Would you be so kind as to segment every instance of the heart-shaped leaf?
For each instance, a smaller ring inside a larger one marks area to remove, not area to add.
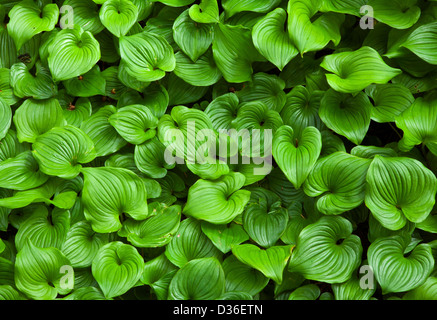
[[[432,96],[424,98],[419,97],[403,112],[396,117],[396,126],[404,132],[403,138],[399,142],[399,149],[402,151],[410,151],[413,147],[422,143],[428,146],[431,151],[435,154],[437,154],[437,126],[435,122],[437,118],[437,100]]]
[[[344,136],[354,143],[359,145],[365,137],[370,125],[371,117],[372,105],[367,95],[363,91],[354,96],[350,94],[346,94],[334,91],[333,89],[329,89],[324,95],[320,102],[319,115],[321,119],[327,127],[339,134]]]
[[[8,24],[8,32],[14,40],[17,50],[20,50],[21,47],[34,36],[44,31],[50,31],[55,28],[56,23],[58,22],[59,12],[58,5],[50,3],[46,5],[41,9],[34,1],[29,0],[25,0],[16,4],[8,13],[10,20]]]
[[[222,267],[219,261],[213,257],[196,259],[190,261],[180,269],[176,273],[171,281],[169,289],[169,300],[211,300],[219,298],[225,291],[225,275]]]
[[[98,283],[106,298],[111,298],[122,295],[134,286],[139,280],[142,274],[144,266],[144,262],[143,258],[138,252],[136,248],[130,245],[118,241],[114,241],[102,246],[98,251],[92,263],[92,274]]]
[[[251,80],[251,76],[253,71],[251,62],[263,60],[252,42],[251,30],[240,25],[238,27],[220,23],[215,25],[214,32],[214,38],[212,44],[213,55],[217,65],[223,76],[226,81],[232,83],[239,83]]]
[[[287,12],[281,8],[277,8],[258,21],[253,28],[252,33],[253,42],[258,51],[269,61],[275,65],[280,71],[299,53],[296,47],[295,47],[286,30],[284,32],[284,25],[287,20]],[[275,38],[274,42],[270,41]]]
[[[232,252],[242,263],[246,264],[263,273],[267,277],[279,284],[282,282],[283,271],[287,264],[294,247],[293,245],[286,246],[273,246],[264,250],[252,244],[242,244],[233,247]]]
[[[209,257],[215,257],[221,259],[222,254],[202,231],[200,221],[190,218],[181,221],[178,231],[172,239],[170,243],[166,246],[165,255],[172,263],[180,268],[193,259],[197,259]]]
[[[93,142],[83,131],[76,127],[68,125],[63,127],[55,127],[43,134],[37,137],[33,145],[33,154],[39,165],[41,171],[49,175],[56,176],[67,179],[71,179],[77,176],[82,168],[81,164],[85,164],[90,162],[95,159],[96,154]]]
[[[376,239],[369,247],[368,252],[368,257],[369,263],[384,294],[392,292],[403,292],[411,290],[423,284],[430,274],[434,266],[434,259],[431,252],[431,247],[427,244],[419,244],[413,250],[407,254],[404,252],[409,242],[410,238],[402,235],[397,235],[389,237]],[[390,271],[386,271],[389,267]]]
[[[394,122],[397,116],[406,110],[414,101],[414,97],[408,88],[400,84],[388,83],[390,84],[372,85],[366,88],[366,94],[374,101],[374,107],[372,108],[371,119],[377,122]]]
[[[185,10],[174,22],[173,27],[173,37],[175,42],[186,55],[194,62],[208,50],[212,42],[213,34],[213,26],[210,24],[198,23],[191,19],[189,15],[189,10]]]
[[[230,252],[233,246],[237,245],[249,240],[249,236],[245,231],[242,225],[237,224],[232,222],[228,225],[224,224],[217,225],[206,222],[202,222],[201,225],[202,231],[212,242],[221,252],[226,253]]]
[[[118,232],[118,236],[127,237],[127,240],[136,247],[161,247],[166,245],[169,243],[179,227],[181,216],[181,208],[178,204],[173,206],[167,207],[148,218],[148,219],[140,221],[136,221],[132,219],[129,219],[123,222],[123,227]]]
[[[340,28],[345,19],[344,15],[332,12],[325,13],[318,16],[317,15],[321,2],[316,0],[305,1],[301,0],[294,0],[289,1],[287,9],[288,13],[288,31],[291,39],[302,55],[307,52],[320,50],[324,48],[331,40],[337,46],[341,39]]]
[[[72,96],[83,97],[91,97],[95,95],[105,95],[106,85],[106,81],[101,72],[100,73],[100,69],[96,64],[91,70],[84,74],[77,77],[72,78],[63,82],[64,87],[65,87],[68,94]]]
[[[138,8],[132,1],[128,0],[106,0],[100,9],[99,16],[102,23],[111,33],[118,37],[125,36],[137,20],[139,12]]]
[[[65,240],[62,245],[61,250],[70,261],[72,266],[76,268],[81,268],[90,267],[98,251],[101,247],[109,242],[108,234],[97,233],[93,231],[90,223],[82,220],[72,225],[66,234]]]
[[[60,81],[67,80],[74,77],[78,77],[90,71],[99,60],[100,58],[100,46],[98,42],[91,33],[82,29],[77,25],[72,29],[64,29],[58,32],[50,45],[48,61],[49,67],[55,81]]]
[[[136,220],[143,220],[149,216],[147,201],[147,193],[145,185],[141,178],[128,169],[121,168],[101,167],[91,167],[81,169],[84,176],[84,184],[82,194],[85,218],[90,222],[94,231],[102,233],[108,233],[118,231],[122,226],[120,219],[120,214],[125,214]]]
[[[37,137],[47,132],[54,127],[63,127],[66,123],[61,107],[57,99],[53,98],[46,100],[42,100],[26,99],[15,112],[13,119],[17,132],[17,137],[20,143],[25,142],[34,143]]]
[[[219,22],[219,8],[216,0],[201,0],[200,4],[194,4],[190,7],[189,11],[189,15],[192,20],[201,23],[215,23]]]
[[[123,139],[109,122],[110,117],[118,111],[112,104],[101,108],[81,124],[80,129],[86,133],[90,137],[94,144],[97,157],[104,156],[114,153],[126,145],[127,141]]]
[[[153,33],[147,32],[143,32],[132,35],[121,37],[119,42],[121,59],[126,63],[126,70],[130,75],[139,81],[148,82],[158,80],[164,77],[166,73],[174,70],[176,63],[173,49],[163,37]]]
[[[373,8],[374,16],[375,19],[392,27],[398,29],[405,29],[409,28],[415,24],[418,20],[421,14],[421,10],[417,5],[416,7],[417,0],[397,0],[389,2],[384,1],[380,0],[369,0],[367,4],[368,5]]]
[[[289,263],[288,270],[291,272],[296,272],[301,274],[307,279],[331,283],[340,283],[348,280],[361,262],[361,257],[363,249],[359,237],[352,234],[352,225],[349,221],[342,217],[322,217],[316,222],[307,226],[300,232],[295,249]]]
[[[252,296],[256,295],[265,288],[269,281],[269,279],[264,274],[248,265],[244,263],[237,259],[235,255],[230,255],[223,261],[222,266],[225,273],[226,281],[226,292],[246,292]]]
[[[14,95],[21,98],[30,97],[43,100],[54,97],[57,93],[57,88],[52,79],[49,69],[42,65],[42,64],[39,60],[36,64],[36,71],[33,75],[24,63],[16,63],[11,68],[11,76],[10,81],[14,91]]]
[[[37,162],[30,151],[25,151],[14,157],[6,159],[0,163],[0,176],[3,178],[0,182],[0,188],[4,188],[16,190],[26,190],[38,187],[45,183],[49,178],[42,172],[41,172]]]
[[[74,23],[80,26],[84,31],[90,31],[93,35],[97,35],[105,29],[99,17],[99,7],[94,1],[84,0],[65,0],[63,3],[64,7],[68,5],[72,7],[74,15]],[[102,54],[103,52],[106,50],[102,50]]]
[[[317,197],[316,204],[319,211],[325,214],[336,215],[350,210],[359,206],[364,201],[366,176],[371,160],[357,157],[349,154],[345,152],[339,151],[319,159],[310,174],[307,178],[303,187],[304,193],[311,197]]]
[[[31,216],[21,223],[15,239],[15,244],[18,251],[20,251],[25,245],[28,240],[31,240],[32,244],[40,248],[54,247],[60,250],[66,238],[67,233],[70,228],[70,213],[66,210],[55,208],[49,213],[46,207],[40,206],[33,212]]]
[[[289,218],[287,210],[281,206],[280,200],[270,204],[268,202],[264,197],[261,197],[252,202],[246,207],[242,217],[244,228],[252,240],[253,240],[261,246],[266,248],[274,246],[285,230]],[[251,198],[252,197],[256,198],[252,192]]]
[[[167,173],[167,170],[175,168],[175,164],[169,165],[165,160],[165,146],[161,143],[157,137],[155,137],[141,144],[135,146],[134,158],[135,164],[139,171],[143,173],[147,176],[152,178],[159,179],[165,177]]]
[[[246,190],[240,190],[244,184],[245,178],[241,173],[229,173],[216,180],[211,181],[200,179],[189,189],[187,203],[183,210],[183,213],[194,218],[204,220],[211,223],[218,224],[225,224],[231,222],[237,215],[241,214],[250,197],[250,192]],[[204,203],[209,203],[208,207],[203,206]]]
[[[388,82],[393,78],[403,72],[399,69],[393,68],[387,65],[376,50],[368,46],[364,46],[355,51],[337,53],[325,56],[320,66],[333,74],[325,75],[330,86],[336,91],[346,93],[355,93],[364,89],[371,84],[384,84]]]
[[[407,220],[417,223],[424,221],[430,213],[434,205],[437,191],[437,179],[432,171],[427,168],[417,160],[411,158],[401,157],[395,157],[389,158],[376,155],[369,168],[366,179],[367,184],[366,189],[365,203],[377,220],[385,227],[392,230],[397,230],[401,228],[406,224]]]
[[[182,52],[177,52],[175,56],[176,58],[176,66],[174,72],[178,77],[182,79],[186,82],[194,86],[210,86],[216,83],[221,79],[222,75],[218,69],[213,58],[211,50],[210,50],[201,56],[194,62],[187,56]]]
[[[63,276],[62,267],[70,266],[68,259],[63,255],[59,249],[51,247],[47,248],[40,248],[36,246],[29,240],[25,244],[23,248],[17,253],[15,264],[15,283],[18,289],[30,298],[37,300],[54,300],[59,294],[62,295],[68,294],[71,290],[71,283],[66,286],[61,284],[60,281]]]
[[[306,127],[303,131],[300,139],[295,135],[294,131],[290,126],[284,125],[277,130],[273,141],[273,155],[278,165],[295,188],[299,189],[304,182],[319,158],[322,147],[322,142],[321,135],[318,129],[314,127]]]
[[[156,135],[156,128],[158,124],[158,120],[147,107],[140,105],[133,105],[124,107],[118,109],[117,112],[110,116],[108,120],[109,122],[126,141],[133,144],[140,144],[152,138]]]
[[[12,116],[12,111],[9,105],[4,100],[0,98],[0,139],[3,139],[6,135],[11,125],[12,121],[11,122]]]

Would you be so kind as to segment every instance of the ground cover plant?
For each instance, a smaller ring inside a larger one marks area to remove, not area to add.
[[[142,300],[253,300],[433,300],[437,299],[437,206],[437,2],[421,0],[69,0],[0,0],[0,299],[65,300],[131,299]]]

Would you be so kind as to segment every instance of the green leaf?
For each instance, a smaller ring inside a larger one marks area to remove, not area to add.
[[[43,100],[54,97],[57,93],[57,88],[52,79],[49,69],[42,65],[41,61],[37,61],[35,74],[32,74],[28,68],[24,63],[16,63],[11,67],[10,80],[11,86],[13,87],[14,95],[21,98],[32,97],[30,98]]]
[[[45,183],[49,179],[40,169],[37,162],[30,151],[26,151],[19,154],[15,157],[12,157],[0,162],[0,176],[3,178],[0,182],[0,188],[4,188],[16,190],[26,190],[38,187]]]
[[[281,116],[285,124],[293,128],[294,131],[298,138],[302,137],[302,132],[306,127],[311,126],[315,127],[320,130],[324,129],[324,125],[319,116],[320,101],[324,94],[322,91],[309,91],[307,87],[300,85],[293,88],[286,96],[286,102],[281,112]]]
[[[21,47],[34,36],[45,31],[50,31],[55,28],[56,23],[58,22],[59,12],[58,5],[50,3],[46,5],[41,9],[34,1],[29,0],[25,0],[16,4],[8,13],[10,20],[8,24],[8,31],[10,35],[14,40],[17,50],[20,50]]]
[[[246,208],[242,218],[244,229],[250,237],[253,240],[262,247],[266,248],[274,246],[284,232],[289,219],[288,211],[281,206],[279,199],[273,203],[268,203],[264,196],[257,199],[253,192],[251,196],[255,198]]]
[[[189,15],[192,20],[199,23],[215,23],[219,22],[219,8],[216,0],[201,0],[200,4],[194,4],[190,7],[189,11]]]
[[[435,45],[436,40],[435,35],[437,31],[437,22],[434,22],[426,24],[420,26],[410,33],[406,40],[400,46],[408,49],[420,58],[430,64],[435,65],[437,64],[437,56],[434,50],[432,49]]]
[[[153,138],[156,134],[156,128],[158,124],[158,120],[147,107],[140,105],[133,105],[124,107],[118,109],[117,112],[109,117],[108,121],[127,142],[138,145]]]
[[[210,257],[214,257],[221,259],[222,254],[202,231],[200,221],[190,218],[188,218],[181,221],[179,228],[177,232],[165,249],[165,254],[169,261],[180,268],[187,264],[190,260]]]
[[[292,41],[302,55],[307,52],[312,51],[317,51],[322,49],[332,41],[334,45],[338,45],[341,39],[340,28],[345,19],[344,15],[336,13],[330,12],[322,14],[319,16],[316,15],[320,6],[320,1],[314,0],[307,1],[299,0],[290,0],[287,7],[288,15],[288,32]]]
[[[16,257],[15,268],[15,283],[18,289],[31,299],[38,300],[54,300],[59,294],[62,295],[68,294],[71,290],[60,283],[61,279],[64,275],[61,268],[65,266],[70,266],[68,259],[63,255],[59,249],[51,247],[49,248],[40,248],[36,246],[29,240],[19,252]]]
[[[282,8],[278,8],[268,13],[264,18],[263,18],[258,21],[253,28],[252,33],[252,37],[254,45],[257,49],[266,59],[272,63],[281,71],[299,52],[290,38],[288,32],[284,28],[287,18],[287,12]]]
[[[187,202],[183,210],[183,214],[215,224],[223,224],[231,222],[237,216],[243,212],[245,206],[249,200],[250,196],[250,192],[246,190],[240,190],[244,184],[245,178],[241,173],[229,173],[216,180],[211,181],[200,179],[189,189]],[[209,204],[208,207],[204,207],[205,202]]]
[[[295,249],[290,260],[288,271],[302,274],[306,279],[331,283],[339,283],[344,282],[351,278],[353,271],[359,266],[363,249],[361,243],[360,238],[352,233],[353,229],[351,223],[343,217],[322,217],[316,222],[307,226],[300,232]]]
[[[86,221],[79,221],[71,226],[71,227],[65,235],[65,240],[62,245],[61,250],[70,261],[72,266],[75,268],[79,268],[90,267],[99,249],[104,245],[109,242],[108,234],[103,234],[94,232],[91,226],[91,224]]]
[[[416,7],[417,0],[397,0],[388,2],[381,0],[369,0],[367,4],[373,8],[374,16],[375,19],[392,27],[398,29],[406,29],[412,27],[418,20],[421,14],[421,10],[417,5]]]
[[[102,74],[98,65],[95,65],[91,70],[84,74],[67,80],[62,82],[68,94],[72,96],[83,97],[91,97],[97,95],[105,95],[106,87],[106,81]]]
[[[317,300],[317,298],[319,298],[321,292],[319,287],[315,284],[308,284],[300,287],[294,290],[290,294],[288,298],[288,300]]]
[[[176,273],[170,283],[168,300],[211,300],[219,298],[225,291],[225,275],[220,263],[217,259],[213,257],[196,259],[190,261],[180,269]]]
[[[100,167],[91,167],[81,169],[84,176],[84,185],[82,193],[82,197],[85,217],[91,224],[94,231],[101,233],[108,233],[118,231],[122,226],[120,219],[120,215],[124,214],[136,220],[143,220],[149,216],[147,201],[147,192],[144,182],[135,174],[130,170],[122,168]]]
[[[201,56],[194,62],[187,56],[182,52],[178,51],[175,56],[176,58],[176,66],[174,72],[178,77],[182,79],[189,84],[196,86],[210,86],[218,82],[222,78],[222,74],[218,69],[213,58],[211,51],[207,51],[204,55]]]
[[[435,276],[430,276],[425,282],[425,283],[415,288],[406,293],[402,298],[404,300],[435,300],[437,296],[436,289],[437,280]]]
[[[265,104],[269,109],[274,111],[281,112],[286,102],[286,95],[284,91],[285,85],[284,81],[277,76],[261,72],[254,74],[252,81],[247,84],[244,88],[236,93],[239,99],[241,104],[248,102],[261,102]]]
[[[10,107],[4,100],[0,98],[0,126],[0,139],[3,139],[6,135],[11,125],[12,121],[11,122],[12,116],[12,111]]]
[[[214,32],[214,38],[212,44],[213,55],[217,65],[223,76],[226,81],[232,83],[238,83],[250,81],[253,73],[252,64],[253,62],[262,60],[252,41],[251,30],[242,26],[233,26],[220,23],[215,25]]]
[[[353,95],[334,91],[333,89],[329,89],[324,95],[320,102],[319,115],[321,119],[328,128],[340,135],[344,136],[349,140],[358,145],[360,144],[366,135],[370,126],[371,118],[372,105],[367,95],[363,92]]]
[[[15,245],[17,250],[19,251],[24,248],[24,247],[29,240],[36,246],[40,248],[45,248],[54,247],[60,250],[66,238],[67,233],[70,228],[70,215],[69,211],[55,208],[49,213],[46,207],[41,206],[31,214],[32,215],[21,223],[15,238]]]
[[[252,0],[245,0],[241,1],[231,0],[224,0],[222,5],[225,10],[227,18],[228,18],[240,12],[247,11],[265,13],[270,11],[279,5],[281,1],[279,0],[275,0],[268,2],[259,2]]]
[[[92,273],[103,292],[106,298],[111,298],[122,295],[134,286],[139,281],[143,271],[144,265],[143,257],[139,254],[136,248],[130,245],[118,241],[114,241],[103,246],[98,250],[97,254],[92,263]]]
[[[76,127],[68,125],[63,127],[55,127],[43,134],[37,137],[33,145],[33,154],[39,165],[41,171],[49,175],[56,176],[67,179],[71,179],[77,176],[80,172],[82,168],[82,164],[88,163],[95,159],[96,154],[93,142],[83,131]]]
[[[145,220],[140,221],[136,221],[132,219],[129,219],[123,222],[123,227],[118,231],[118,235],[124,237],[137,248],[161,247],[167,245],[179,228],[181,217],[181,208],[178,204],[173,206],[166,207],[159,211],[155,214]]]
[[[437,191],[437,179],[433,173],[421,163],[417,160],[411,158],[401,157],[397,157],[389,158],[376,155],[369,168],[366,179],[367,184],[365,201],[366,205],[371,211],[375,218],[385,227],[391,230],[397,230],[403,227],[407,222],[407,220],[417,223],[424,221],[430,213],[435,202],[435,198]]]
[[[173,28],[173,37],[175,42],[184,53],[194,62],[208,50],[212,42],[213,36],[213,25],[210,24],[198,23],[191,19],[189,15],[189,10],[187,9],[174,21]]]
[[[112,104],[101,108],[81,124],[80,129],[86,133],[90,137],[94,144],[97,157],[108,155],[118,151],[127,144],[127,141],[123,139],[109,122],[109,117],[116,113],[117,109]]]
[[[90,0],[66,0],[63,2],[63,6],[68,5],[73,8],[74,18],[74,23],[80,26],[84,31],[88,31],[94,35],[97,35],[105,29],[99,18],[99,9],[98,5],[94,2]],[[106,50],[102,50],[102,54],[103,52]]]
[[[256,295],[262,291],[266,286],[270,280],[263,273],[240,261],[239,261],[235,255],[230,255],[223,261],[222,266],[225,273],[226,281],[226,292],[246,292],[252,296]]]
[[[139,170],[147,176],[151,178],[158,179],[165,177],[167,173],[167,170],[175,168],[175,164],[171,165],[165,161],[165,146],[161,143],[157,137],[155,137],[141,144],[135,146],[135,151],[134,156],[135,164]]]
[[[374,106],[371,112],[371,116],[372,120],[382,123],[387,122],[394,122],[397,116],[406,110],[414,101],[414,97],[408,88],[400,84],[390,83],[388,84],[372,85],[366,88],[366,94],[373,100]]]
[[[202,231],[212,242],[221,252],[226,253],[230,252],[233,246],[238,245],[250,239],[248,235],[243,228],[243,226],[232,222],[229,224],[222,224],[218,225],[209,223],[204,221],[201,224]]]
[[[0,68],[0,99],[4,100],[7,104],[11,105],[15,104],[18,100],[18,99],[13,93],[13,89],[11,85],[11,83],[10,70],[5,68]]]
[[[410,151],[413,147],[422,143],[430,148],[430,149],[435,155],[437,152],[436,148],[433,146],[437,145],[437,126],[435,122],[437,118],[437,100],[418,97],[406,110],[396,117],[396,126],[402,130],[404,134],[402,138],[399,142],[399,149],[402,151]]]
[[[389,237],[376,239],[370,246],[368,250],[368,257],[369,263],[382,290],[383,294],[394,292],[405,292],[416,288],[425,283],[434,266],[434,259],[431,252],[431,247],[427,244],[423,244],[417,245],[408,255],[404,252],[409,242],[410,238],[400,235],[397,235]]]
[[[74,29],[63,29],[57,33],[49,49],[48,65],[55,81],[61,81],[80,76],[90,71],[99,60],[101,55],[100,50],[100,46],[98,42],[91,33],[82,29],[78,26],[75,26]]]
[[[324,214],[331,215],[337,215],[357,207],[364,202],[366,182],[366,176],[371,160],[358,157],[339,151],[319,159],[316,163],[312,171],[306,180],[303,189],[308,196],[316,198],[316,205],[318,210]]]
[[[63,111],[64,117],[68,125],[76,126],[80,128],[81,124],[89,118],[91,117],[92,113],[92,106],[90,100],[87,98],[78,98],[75,103],[69,102],[68,106],[63,106]]]
[[[388,82],[396,76],[403,72],[399,69],[393,68],[387,65],[376,50],[368,46],[364,46],[355,51],[337,53],[325,56],[320,66],[333,74],[325,75],[330,86],[336,91],[346,93],[355,93],[364,89],[371,84],[384,84]]]
[[[111,33],[118,37],[125,36],[137,20],[139,11],[136,5],[129,0],[107,0],[100,9],[99,16],[102,23]]]
[[[371,270],[367,264],[363,264],[358,270],[360,271],[360,276],[357,275],[358,272],[353,273],[350,279],[343,283],[337,283],[332,285],[332,289],[336,300],[355,300],[353,301],[362,300],[370,300],[376,291],[376,285],[368,285],[364,282],[365,278],[362,276],[369,276],[371,271]],[[365,271],[365,273],[361,273],[361,269]],[[373,279],[373,273],[372,276]]]
[[[27,142],[34,143],[37,137],[47,132],[55,127],[61,127],[67,125],[60,105],[57,99],[53,98],[46,100],[35,100],[30,98],[25,100],[15,112],[13,119],[13,121],[17,130],[17,137],[20,143]]]
[[[266,249],[262,249],[252,244],[243,244],[232,247],[232,253],[243,263],[248,265],[264,274],[268,278],[272,279],[279,285],[282,281],[283,270],[288,262],[294,246],[273,246]]]
[[[322,140],[321,135],[318,129],[310,126],[303,129],[301,140],[295,133],[291,126],[283,125],[276,131],[273,142],[273,155],[278,165],[295,188],[299,189],[304,182],[319,158],[322,147]]]
[[[173,49],[163,37],[154,33],[144,32],[132,35],[121,37],[119,42],[121,59],[126,63],[126,70],[130,75],[139,81],[149,82],[161,79],[166,75],[166,72],[170,72],[174,70],[176,63]]]

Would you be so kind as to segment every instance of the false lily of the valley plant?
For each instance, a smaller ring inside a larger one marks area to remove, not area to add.
[[[416,0],[12,0],[0,2],[0,300],[98,300],[125,299],[192,300],[373,300],[437,300],[437,206],[437,1]]]

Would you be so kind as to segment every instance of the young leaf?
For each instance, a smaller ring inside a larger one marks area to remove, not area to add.
[[[412,158],[400,157],[389,158],[376,155],[369,168],[366,178],[366,192],[365,201],[366,205],[371,211],[375,218],[385,227],[392,230],[397,230],[403,227],[407,222],[407,220],[417,223],[424,221],[430,213],[435,202],[435,198],[437,191],[437,179],[433,173],[420,162]]]
[[[111,298],[122,295],[134,286],[139,281],[143,271],[144,265],[143,257],[139,254],[136,248],[130,245],[118,241],[114,241],[103,246],[98,250],[97,254],[92,263],[92,274],[98,283],[106,298]]]
[[[322,147],[322,142],[321,135],[318,129],[314,127],[307,127],[303,130],[301,140],[296,136],[293,129],[289,126],[280,126],[275,135],[273,142],[273,155],[278,165],[295,188],[299,189],[304,182],[314,166],[320,154]]]
[[[364,46],[355,51],[337,53],[325,56],[320,66],[333,74],[325,75],[330,86],[336,91],[346,93],[355,93],[362,90],[371,84],[384,84],[388,82],[396,76],[403,72],[399,69],[393,68],[387,65],[376,50],[368,46]]]
[[[353,271],[357,268],[361,261],[361,255],[363,250],[360,239],[358,236],[352,234],[352,225],[349,221],[342,217],[322,217],[316,222],[305,227],[299,235],[294,253],[291,257],[288,269],[291,272],[297,272],[303,275],[307,279],[331,283],[339,283],[347,281],[351,276]]]

